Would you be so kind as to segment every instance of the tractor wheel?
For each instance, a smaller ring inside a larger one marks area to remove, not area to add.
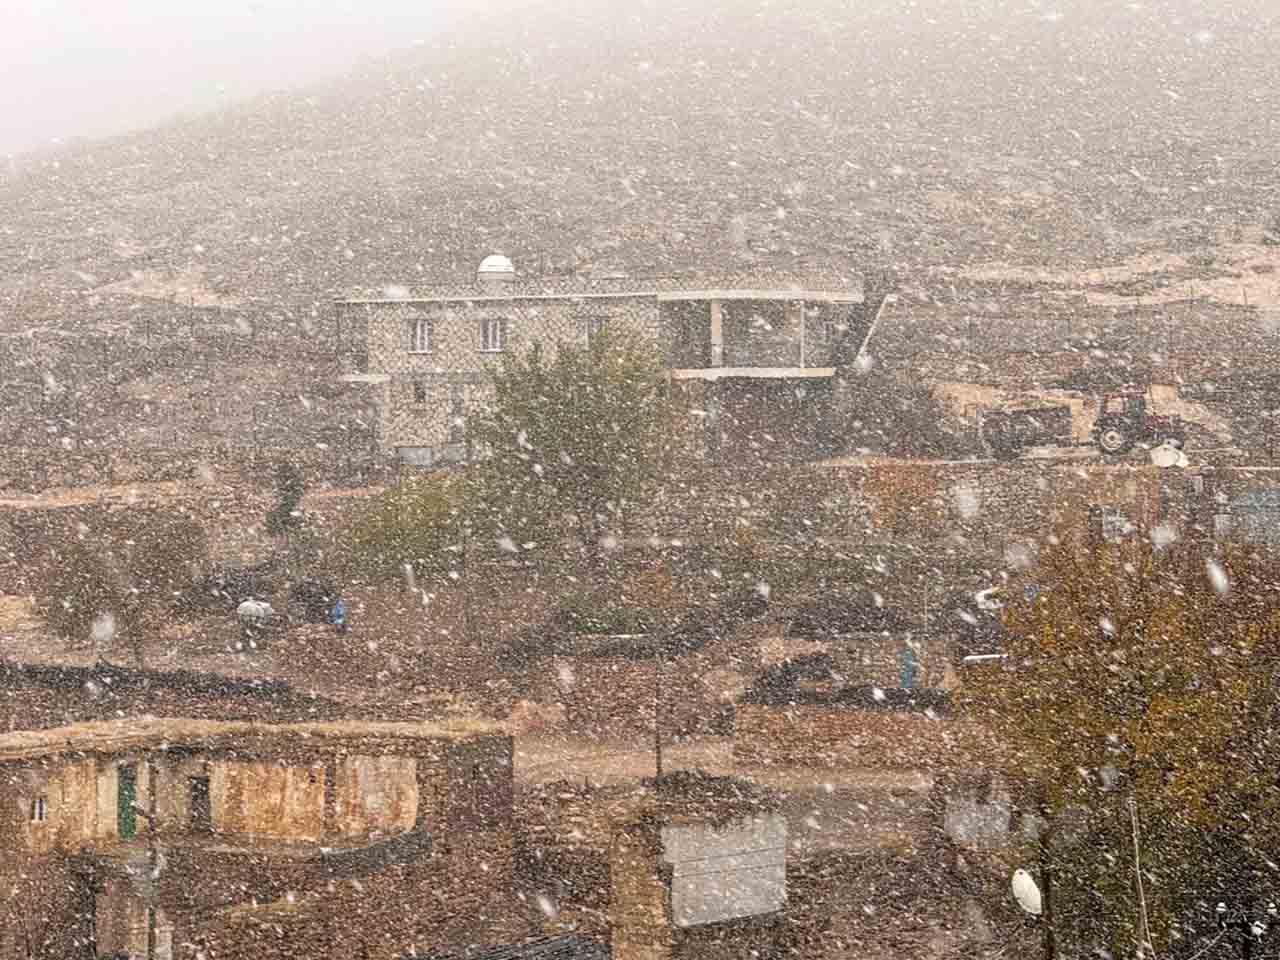
[[[1134,446],[1135,440],[1128,425],[1123,420],[1108,420],[1098,424],[1095,428],[1096,442],[1103,453],[1112,456],[1120,455],[1128,452]]]

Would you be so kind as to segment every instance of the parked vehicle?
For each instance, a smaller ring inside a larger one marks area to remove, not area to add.
[[[1149,412],[1146,395],[1142,393],[1118,393],[1105,395],[1099,401],[1098,414],[1091,435],[1091,441],[1106,455],[1118,455],[1128,452],[1138,441],[1154,446],[1169,441],[1180,449],[1185,443],[1186,431],[1185,422],[1178,416],[1161,416]]]
[[[981,413],[979,426],[982,441],[996,459],[1013,460],[1026,448],[1034,446],[1068,446],[1072,444],[1072,412],[1068,405],[1054,405],[1022,408],[989,410]]]
[[[1086,445],[1096,446],[1106,457],[1126,454],[1139,442],[1152,446],[1168,443],[1181,448],[1185,442],[1186,424],[1180,417],[1155,415],[1149,411],[1147,394],[1138,392],[1120,392],[1102,395],[1098,400],[1095,423]],[[1015,459],[1025,448],[1036,446],[1077,446],[1072,436],[1072,414],[1068,404],[982,411],[979,427],[982,441],[995,458],[1005,460]]]

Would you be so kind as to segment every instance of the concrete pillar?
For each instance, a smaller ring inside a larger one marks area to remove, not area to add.
[[[661,842],[657,824],[645,818],[638,818],[621,825],[613,835],[610,849],[612,954],[613,960],[669,960],[673,953],[674,938],[670,915],[667,885],[660,870]]]
[[[710,305],[710,366],[715,367],[720,367],[724,365],[724,350],[722,305],[720,300],[711,300]]]
[[[789,334],[795,330],[798,343],[798,366],[802,368],[807,367],[808,345],[806,337],[805,314],[803,301],[793,301],[786,304],[784,325]],[[780,356],[778,362],[783,362]]]

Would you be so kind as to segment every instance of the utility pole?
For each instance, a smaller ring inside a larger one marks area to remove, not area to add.
[[[1049,849],[1049,830],[1046,817],[1046,825],[1041,834],[1038,842],[1039,848],[1043,909],[1042,922],[1044,926],[1043,943],[1045,960],[1056,960],[1056,943],[1053,913],[1052,890],[1052,874],[1051,857]]]
[[[1140,830],[1137,799],[1131,795],[1126,802],[1131,816],[1134,853],[1134,865],[1136,892],[1138,900],[1141,937],[1141,956],[1146,956],[1148,949],[1154,954],[1149,925],[1141,867],[1140,850]]]

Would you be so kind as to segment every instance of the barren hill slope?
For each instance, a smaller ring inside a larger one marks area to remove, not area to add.
[[[547,3],[486,19],[312,89],[265,96],[221,113],[179,121],[149,132],[18,159],[0,178],[0,371],[0,390],[33,403],[48,393],[46,373],[78,390],[99,361],[120,386],[144,375],[174,383],[197,379],[241,413],[263,399],[273,408],[333,374],[325,303],[336,292],[468,273],[481,255],[501,248],[527,270],[623,269],[636,273],[836,260],[917,280],[922,267],[990,262],[1094,264],[1141,251],[1208,245],[1222,228],[1270,222],[1275,209],[1280,24],[1268,0],[1208,5],[1185,0],[1119,3],[1084,0],[870,2],[743,0]],[[119,414],[105,396],[82,406],[73,428],[134,441],[139,423]],[[147,313],[157,314],[184,360],[147,367]],[[327,427],[360,435],[357,404],[338,399]],[[266,364],[246,331],[299,344]],[[73,336],[53,353],[76,357],[66,368],[48,358],[52,330]],[[200,433],[202,421],[169,410],[175,432]],[[259,362],[262,377],[220,376]],[[256,379],[272,380],[276,394],[257,394]],[[200,324],[184,323],[183,309],[200,308]],[[42,412],[8,404],[6,418]]]

